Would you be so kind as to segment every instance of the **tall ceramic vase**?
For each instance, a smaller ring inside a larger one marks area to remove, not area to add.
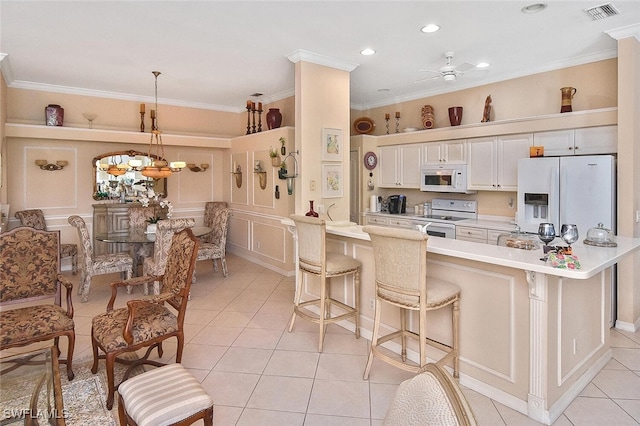
[[[270,108],[266,115],[266,119],[267,125],[269,130],[278,128],[281,126],[282,122],[282,115],[279,110],[278,108]]]
[[[448,108],[449,116],[449,118],[451,126],[457,126],[461,124],[463,111],[463,107],[459,106],[456,106]]]

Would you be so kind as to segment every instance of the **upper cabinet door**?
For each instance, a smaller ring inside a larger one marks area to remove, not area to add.
[[[518,160],[521,158],[528,158],[530,154],[530,147],[533,146],[533,134],[522,134],[497,137],[497,153],[498,157],[497,162],[498,166],[497,173],[497,189],[504,191],[517,191],[517,172]]]
[[[468,139],[468,167],[467,171],[468,177],[468,189],[473,190],[496,190],[496,169],[497,171],[496,137],[485,137],[483,138]]]
[[[574,151],[575,155],[585,155],[608,154],[612,154],[617,153],[617,126],[601,126],[597,127],[575,129],[575,144]]]
[[[401,179],[401,186],[404,188],[420,188],[421,170],[421,147],[418,143],[414,145],[400,146],[400,156],[399,172]]]
[[[379,179],[378,186],[383,187],[398,188],[399,179],[397,174],[398,168],[398,150],[396,146],[379,147]]]
[[[379,187],[402,188],[420,188],[421,157],[422,153],[420,144],[407,145],[387,146],[379,148],[379,162],[380,166],[379,179]]]
[[[423,154],[423,164],[427,165],[440,164],[466,164],[467,160],[466,151],[466,140],[454,140],[456,141],[442,142],[434,142],[422,144]]]
[[[454,141],[447,142],[444,144],[446,155],[446,159],[447,163],[452,164],[467,164],[467,140],[456,140]]]
[[[541,132],[534,134],[534,146],[544,146],[544,156],[559,156],[574,155],[574,130],[563,130],[559,131]]]

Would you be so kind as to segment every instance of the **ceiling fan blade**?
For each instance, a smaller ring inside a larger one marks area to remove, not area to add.
[[[474,64],[468,63],[465,62],[459,66],[458,66],[455,68],[457,72],[459,72],[463,73],[467,71],[476,67]]]
[[[412,82],[415,83],[420,83],[425,81],[434,80],[438,79],[442,77],[441,75],[431,77],[422,79],[420,79]]]
[[[427,72],[437,74],[442,74],[441,71],[437,70],[424,69],[420,69],[417,71],[422,72]]]

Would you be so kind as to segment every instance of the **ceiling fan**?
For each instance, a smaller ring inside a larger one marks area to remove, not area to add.
[[[462,77],[466,71],[471,70],[476,68],[476,65],[469,63],[464,63],[459,66],[452,65],[451,63],[455,53],[450,51],[444,53],[446,60],[446,65],[437,70],[422,69],[418,71],[438,74],[435,76],[415,81],[415,83],[431,80],[442,78],[447,82],[451,82],[456,81],[458,77]]]

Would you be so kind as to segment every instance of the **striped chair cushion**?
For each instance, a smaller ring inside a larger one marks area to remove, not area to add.
[[[196,379],[179,362],[157,368],[133,377],[120,384],[118,391],[124,402],[126,413],[140,426],[156,426],[172,424],[189,417],[212,406],[213,402],[208,394]]]

